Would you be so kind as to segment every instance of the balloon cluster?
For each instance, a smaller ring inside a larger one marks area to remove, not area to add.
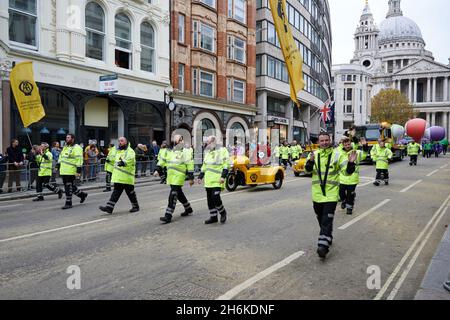
[[[440,141],[445,139],[446,134],[446,130],[442,127],[436,126],[430,127],[432,128],[427,128],[427,122],[422,119],[414,119],[407,122],[406,127],[406,134],[412,138],[418,143],[422,143],[421,142],[423,138],[430,141]]]

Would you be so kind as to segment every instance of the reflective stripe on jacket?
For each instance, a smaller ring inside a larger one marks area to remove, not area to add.
[[[66,145],[63,149],[57,162],[60,164],[60,175],[64,176],[69,175],[75,175],[77,172],[77,168],[81,168],[83,165],[83,149],[77,144],[72,146]]]
[[[420,151],[420,145],[416,143],[410,143],[409,145],[408,143],[407,151],[409,156],[418,155]]]
[[[393,155],[392,151],[386,147],[382,148],[378,146],[377,148],[372,148],[371,153],[371,157],[374,162],[376,162],[376,169],[381,169],[385,170],[389,168],[389,160],[392,159]]]
[[[187,175],[193,176],[194,171],[194,162],[193,157],[189,149],[184,149],[180,144],[179,148],[177,145],[173,150],[170,150],[164,155],[166,160],[163,163],[163,159],[160,158],[159,166],[163,167],[164,164],[167,168],[167,184],[175,186],[183,186],[186,180]]]
[[[44,155],[38,155],[36,156],[36,160],[39,166],[39,170],[38,175],[40,177],[52,176],[53,155],[52,154],[49,150],[46,150],[44,154],[47,156],[47,159],[44,158]]]
[[[355,171],[352,175],[349,175],[345,174],[345,170],[342,171],[340,177],[340,183],[346,185],[358,185],[360,182],[360,166],[361,162],[365,160],[367,157],[367,152],[361,151],[362,150],[357,150],[357,157],[355,163],[356,164]],[[348,152],[347,152],[342,149],[342,153],[347,154],[347,158],[354,150],[353,149]]]
[[[114,168],[115,162],[116,148],[114,147],[112,147],[108,149],[108,155],[106,158],[105,166],[105,170],[110,173],[112,173]]]
[[[111,182],[116,183],[130,185],[135,185],[135,169],[136,165],[135,152],[129,145],[126,149],[115,149],[114,168],[112,175]],[[121,161],[125,162],[125,166],[118,166]]]
[[[200,172],[204,173],[205,188],[224,188],[224,184],[220,183],[224,170],[229,170],[230,162],[230,158],[228,150],[223,147],[219,149],[211,150],[206,154],[203,165]]]

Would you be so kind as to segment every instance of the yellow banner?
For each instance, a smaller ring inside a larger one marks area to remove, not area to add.
[[[24,126],[26,129],[30,125],[42,119],[45,115],[45,111],[42,104],[38,88],[34,80],[32,62],[23,62],[16,65],[13,69],[10,76],[10,81],[15,100]]]
[[[303,67],[303,60],[292,34],[290,25],[288,19],[288,14],[286,10],[286,0],[269,0],[274,23],[285,61],[289,75],[290,84],[291,98],[299,107],[300,105],[297,99],[299,92],[303,90],[305,84],[304,83],[302,67]]]

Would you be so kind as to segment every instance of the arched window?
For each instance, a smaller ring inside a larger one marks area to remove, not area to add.
[[[99,60],[104,60],[105,27],[105,17],[104,12],[101,6],[94,2],[89,2],[86,6],[85,20],[86,36],[86,57],[87,57]]]
[[[143,22],[141,25],[141,70],[149,72],[155,72],[155,33],[153,27],[147,22]]]
[[[37,48],[37,0],[20,1],[14,0],[9,0],[9,40],[35,49]]]
[[[129,18],[123,13],[118,13],[115,18],[115,36],[116,40],[115,59],[115,63],[117,67],[128,69],[132,69],[132,49],[131,26],[131,22]]]

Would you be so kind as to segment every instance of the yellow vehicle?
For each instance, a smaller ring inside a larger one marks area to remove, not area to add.
[[[242,156],[233,156],[231,159],[233,164],[227,177],[226,182],[226,189],[231,192],[235,191],[238,186],[249,186],[254,187],[260,185],[272,184],[275,189],[281,189],[285,175],[285,169],[281,166],[264,166],[250,165],[250,161],[248,157]]]
[[[315,151],[318,149],[318,145],[308,145],[305,150],[301,156],[300,159],[295,162],[293,167],[294,173],[295,176],[298,177],[303,173],[305,172],[305,167],[307,158],[311,152]]]

